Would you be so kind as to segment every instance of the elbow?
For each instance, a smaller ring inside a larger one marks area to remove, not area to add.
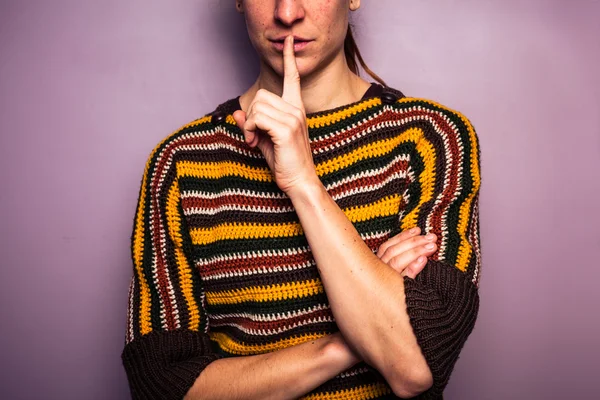
[[[407,378],[406,375],[406,371],[398,372],[394,375],[399,378],[391,379],[390,386],[395,395],[398,397],[407,399],[415,397],[426,391],[433,386],[433,376],[428,366],[418,371],[412,371],[412,376]]]

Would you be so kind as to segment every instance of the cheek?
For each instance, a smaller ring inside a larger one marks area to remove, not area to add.
[[[246,24],[251,41],[260,40],[268,24],[267,13],[268,11],[264,5],[261,7],[260,2],[259,5],[252,5],[252,9],[247,9],[245,13],[245,18]]]
[[[319,26],[322,32],[326,33],[328,43],[330,43],[340,39],[344,35],[347,23],[348,11],[346,0],[321,0],[316,8],[318,11],[313,17],[315,24]]]

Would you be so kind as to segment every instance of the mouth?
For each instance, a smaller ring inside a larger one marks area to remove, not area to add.
[[[314,40],[303,38],[298,36],[294,36],[294,52],[298,52],[302,50],[308,46]],[[284,47],[284,43],[286,36],[282,36],[274,39],[269,39],[273,46],[276,51],[282,52]]]

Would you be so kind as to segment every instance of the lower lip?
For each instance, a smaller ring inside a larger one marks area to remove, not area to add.
[[[294,45],[294,51],[297,52],[303,50],[307,45],[311,43],[311,41],[301,41],[299,42],[295,42]],[[282,52],[284,48],[284,43],[282,42],[272,42],[273,46],[277,51]]]

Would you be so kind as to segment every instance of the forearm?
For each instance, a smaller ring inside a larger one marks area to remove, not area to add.
[[[315,260],[337,324],[344,335],[363,359],[381,372],[395,390],[409,394],[419,390],[431,380],[429,369],[414,335],[406,309],[403,277],[378,258],[364,242],[348,218],[328,194],[323,186],[315,183],[288,194],[298,215]]]
[[[186,400],[215,399],[223,400],[234,399],[297,399],[360,361],[345,345],[342,336],[338,333],[273,352],[251,356],[225,358],[217,360],[208,365],[199,376],[185,398]]]

